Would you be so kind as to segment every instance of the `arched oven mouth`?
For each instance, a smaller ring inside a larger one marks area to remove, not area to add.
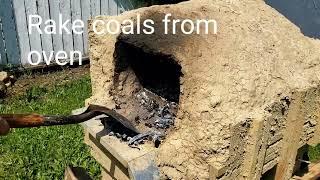
[[[152,131],[161,133],[163,136],[167,135],[174,126],[179,106],[180,90],[180,77],[182,76],[181,67],[172,56],[159,53],[155,53],[135,46],[124,41],[118,40],[115,47],[114,60],[115,69],[112,89],[110,93],[116,105],[114,110],[118,113],[126,117],[135,127],[143,132],[148,132]]]

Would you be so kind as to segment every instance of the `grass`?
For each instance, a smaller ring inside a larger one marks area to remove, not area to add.
[[[100,172],[100,167],[90,155],[88,147],[83,142],[83,131],[80,125],[67,125],[69,126],[48,127],[25,129],[16,129],[7,136],[0,138],[0,179],[63,179],[64,169],[69,165],[80,167],[84,167],[94,179],[99,178]],[[87,76],[83,78],[63,85],[59,85],[51,87],[52,88],[35,86],[29,88],[25,94],[18,97],[14,97],[0,104],[0,113],[31,113],[31,112],[43,114],[69,114],[73,110],[82,107],[86,98],[90,97],[91,93],[90,79]]]
[[[319,161],[320,159],[320,144],[317,145],[313,147],[314,146],[309,146],[308,149],[308,154],[310,161],[315,162]]]

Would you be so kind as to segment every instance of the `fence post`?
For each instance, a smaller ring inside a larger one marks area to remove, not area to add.
[[[73,38],[71,25],[70,23],[66,25],[67,29],[70,30],[71,33],[70,34],[64,31],[63,31],[62,35],[63,39],[63,45],[64,49],[63,50],[69,55],[69,53],[74,50],[73,42]],[[61,0],[60,3],[60,9],[62,16],[63,21],[69,20],[73,19],[71,17],[71,0]],[[68,55],[68,57],[69,59],[70,57]]]
[[[41,37],[39,32],[34,28],[31,32],[33,32],[30,34],[29,32],[30,44],[30,50],[33,51],[37,51],[41,53],[42,52]],[[25,5],[27,20],[27,25],[30,20],[31,22],[30,15],[37,15],[38,13],[36,0],[25,0]],[[35,62],[38,60],[37,56],[32,56],[32,61]],[[33,19],[32,23],[36,23],[40,22],[36,19]],[[42,55],[41,58],[40,62],[42,62]],[[27,28],[30,30],[30,27]]]
[[[7,58],[6,54],[5,49],[4,39],[2,29],[2,21],[0,16],[0,65],[4,65],[7,64]]]
[[[23,65],[28,63],[27,60],[28,53],[30,52],[30,44],[27,26],[24,1],[23,0],[21,4],[21,0],[13,0],[13,8],[16,19],[15,17],[16,28],[17,30],[18,41],[20,49],[20,63]]]
[[[82,20],[81,2],[80,0],[71,0],[71,6],[72,22],[74,22],[76,20]],[[74,31],[73,33],[74,47],[74,51],[80,51],[83,55],[84,50],[83,49],[83,34],[76,34]]]
[[[56,22],[58,22],[59,18],[60,8],[60,0],[49,0],[50,14],[51,17],[50,18]],[[52,37],[53,47],[54,52],[61,51],[63,50],[63,44],[62,35],[57,34],[53,34]]]
[[[82,18],[82,19],[84,22],[84,26],[83,41],[84,54],[85,56],[88,55],[88,29],[87,31],[88,27],[88,20],[89,20],[91,16],[90,9],[90,1],[88,0],[81,0]]]
[[[52,35],[50,34],[48,34],[44,32],[45,27],[44,22],[50,19],[49,9],[49,5],[47,0],[37,0],[38,6],[38,13],[42,18],[43,23],[40,26],[40,27],[43,32],[43,33],[41,36],[42,47],[43,51],[47,54],[47,57],[49,57],[49,53],[54,50],[53,49]],[[52,60],[51,58],[50,60]]]
[[[5,1],[1,1],[0,12],[0,16],[2,23],[3,27],[2,25],[3,38],[5,42],[5,50],[6,48],[7,63],[15,65],[20,64],[20,52],[17,40],[17,35],[15,23],[15,17],[13,11],[12,0],[7,0]]]

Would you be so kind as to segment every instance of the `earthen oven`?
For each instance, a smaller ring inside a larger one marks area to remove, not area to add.
[[[138,35],[110,34],[100,35],[90,32],[90,54],[93,95],[87,102],[106,106],[115,110],[129,119],[142,131],[159,130],[166,137],[157,149],[156,162],[162,178],[177,179],[258,179],[274,168],[274,175],[278,179],[289,179],[294,172],[299,149],[305,145],[319,143],[320,62],[320,41],[305,37],[295,25],[262,1],[192,0],[174,5],[154,6],[123,13],[116,17],[101,16],[96,18],[105,21],[112,19],[121,20],[133,18],[139,13],[142,19],[150,18],[155,21],[155,33],[151,35]],[[215,19],[218,23],[218,34],[183,35],[180,31],[175,35],[164,35],[161,21],[166,13],[171,13],[173,17],[181,19]]]

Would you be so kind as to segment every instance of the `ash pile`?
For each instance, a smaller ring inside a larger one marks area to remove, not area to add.
[[[153,142],[155,145],[155,147],[159,147],[160,143],[165,137],[165,136],[174,125],[177,109],[178,111],[178,104],[174,102],[165,99],[144,88],[140,88],[142,89],[132,96],[130,103],[126,102],[125,104],[119,102],[116,106],[116,111],[121,114],[125,114],[129,121],[135,125],[141,132],[141,134],[136,134],[125,128],[118,123],[109,119],[106,117],[102,119],[104,125],[108,132],[108,136],[114,136],[125,142],[127,142],[129,146],[136,147],[140,144],[143,144],[147,141]]]
[[[163,98],[159,97],[157,99],[156,95],[146,89],[142,89],[136,96],[137,100],[141,106],[143,108],[147,111],[146,113],[141,115],[143,117],[137,116],[136,116],[135,120],[139,123],[144,123],[147,127],[163,131],[163,132],[167,129],[174,125],[174,120],[176,116],[178,105],[177,103],[168,101]]]

